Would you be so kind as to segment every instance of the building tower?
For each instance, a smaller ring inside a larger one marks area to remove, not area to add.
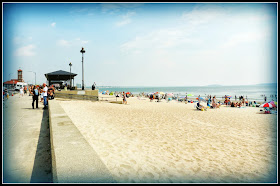
[[[22,70],[20,68],[18,71],[18,80],[19,82],[23,82],[22,75]]]

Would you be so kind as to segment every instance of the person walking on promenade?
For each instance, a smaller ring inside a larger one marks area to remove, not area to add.
[[[47,107],[47,102],[48,90],[48,86],[47,88],[46,83],[43,83],[43,87],[44,87],[42,91],[43,95],[44,103],[44,108],[42,109],[46,109]]]
[[[37,86],[35,86],[31,94],[32,94],[33,98],[32,107],[34,110],[34,103],[36,100],[36,108],[38,108],[38,103],[39,91]]]
[[[27,86],[24,86],[24,95],[27,94]]]
[[[42,87],[39,87],[40,97],[41,98],[40,102],[43,102],[43,96]]]
[[[21,87],[20,90],[20,95],[18,95],[23,97],[23,93],[24,95],[23,91],[23,87]]]

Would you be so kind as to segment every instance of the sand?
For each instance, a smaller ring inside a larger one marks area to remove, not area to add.
[[[94,102],[79,100],[61,100],[59,103],[82,134],[96,152],[118,182],[125,183],[142,183],[146,182],[155,183],[182,183],[197,182],[201,183],[226,182],[232,183],[243,182],[268,182],[275,181],[277,133],[277,114],[259,114],[259,108],[250,107],[242,108],[221,107],[220,109],[209,109],[205,112],[194,109],[195,104],[172,101],[168,103],[164,101],[160,102],[151,102],[147,99],[130,98],[127,99],[128,105],[110,103],[105,101]]]

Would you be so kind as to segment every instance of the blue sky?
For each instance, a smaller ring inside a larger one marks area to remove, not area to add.
[[[46,82],[45,73],[61,70],[70,71],[69,62],[73,64],[71,71],[78,74],[75,79],[75,83],[82,83],[82,56],[80,52],[82,46],[87,51],[84,55],[84,67],[85,85],[90,86],[94,81],[100,86],[187,86],[219,84],[224,85],[242,85],[264,83],[273,83],[277,81],[277,3],[272,3],[3,3],[3,80],[7,81],[11,78],[16,78],[17,70],[22,68],[24,80],[29,83],[34,83],[34,73],[28,71],[36,72],[37,83]]]

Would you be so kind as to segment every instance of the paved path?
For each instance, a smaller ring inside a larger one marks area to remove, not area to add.
[[[39,102],[39,108],[32,109],[32,96],[24,95],[24,97],[19,97],[19,93],[4,101],[3,108],[3,132],[2,136],[3,154],[3,183],[26,183],[35,182],[39,183],[46,182],[52,182],[51,167],[51,160],[49,138],[49,131],[48,110],[43,110],[43,104]]]

